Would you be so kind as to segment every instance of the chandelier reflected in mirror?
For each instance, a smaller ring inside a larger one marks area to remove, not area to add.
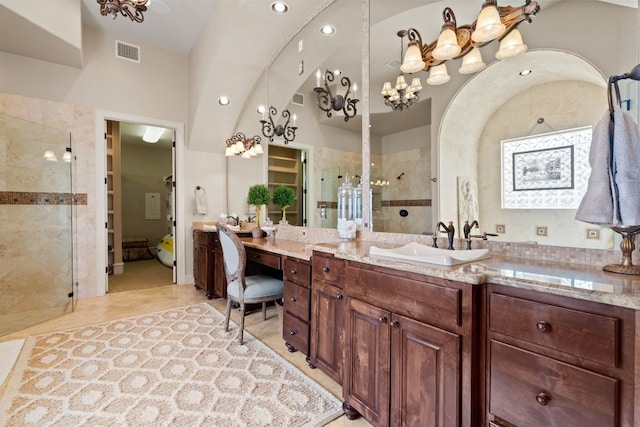
[[[100,4],[100,14],[103,16],[112,15],[114,20],[119,15],[128,16],[133,21],[140,23],[144,20],[143,12],[147,11],[147,6],[150,0],[97,0],[97,3]]]
[[[263,112],[263,119],[259,121],[262,125],[262,134],[272,142],[275,136],[284,138],[284,143],[287,144],[295,139],[295,133],[297,129],[296,125],[296,115],[291,116],[289,110],[283,110],[281,114],[285,121],[284,125],[280,124],[276,125],[273,119],[273,117],[277,115],[277,109],[270,105],[268,113],[268,120],[265,120]],[[290,122],[292,122],[292,126],[288,126]]]
[[[411,107],[416,102],[419,100],[419,93],[422,88],[419,78],[413,78],[411,85],[407,84],[404,75],[401,70],[401,74],[397,77],[395,86],[393,88],[390,82],[384,82],[381,94],[382,94],[385,99],[385,104],[395,110],[400,110],[401,112]],[[407,34],[407,30],[400,30],[397,34],[401,40],[400,58],[402,59],[403,55],[403,39]]]
[[[332,93],[331,84],[334,80],[334,73],[326,69],[323,77],[319,68],[316,73],[316,86],[314,89],[317,95],[317,105],[322,111],[326,112],[327,117],[332,117],[332,111],[342,111],[344,115],[344,121],[348,122],[350,118],[355,117],[357,113],[356,104],[360,100],[356,98],[357,94],[357,86],[354,82],[353,86],[351,80],[346,76],[341,77],[340,82],[342,86],[346,88],[345,94],[343,95]],[[321,87],[321,82],[325,86]]]
[[[225,156],[239,156],[243,158],[251,158],[263,153],[260,136],[256,135],[251,138],[247,138],[243,133],[239,132],[237,134],[226,140]]]

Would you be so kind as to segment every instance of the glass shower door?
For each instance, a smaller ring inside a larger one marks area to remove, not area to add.
[[[21,119],[0,114],[0,237],[0,326],[0,336],[13,332],[64,314],[73,310],[74,256],[73,224],[74,204],[72,185],[73,157],[71,151],[71,137],[69,132]]]

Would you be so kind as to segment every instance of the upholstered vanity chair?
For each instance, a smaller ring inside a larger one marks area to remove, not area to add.
[[[244,246],[236,234],[224,225],[217,225],[224,262],[224,269],[227,281],[227,308],[225,324],[225,331],[229,331],[229,325],[232,303],[237,302],[240,306],[240,321],[238,335],[239,344],[243,344],[243,337],[245,310],[245,304],[262,303],[263,320],[266,320],[266,302],[281,300],[283,296],[283,281],[266,275],[253,275],[245,277],[246,255]]]

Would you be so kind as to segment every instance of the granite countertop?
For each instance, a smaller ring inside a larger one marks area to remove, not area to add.
[[[394,261],[370,256],[369,251],[371,246],[386,248],[398,247],[398,244],[361,241],[359,240],[309,244],[300,241],[260,238],[261,239],[242,238],[245,245],[303,259],[309,260],[314,250],[332,254],[338,258],[395,269],[477,285],[491,283],[521,288],[640,310],[640,277],[606,272],[602,271],[601,266],[595,266],[537,261],[499,255],[495,255],[483,260],[450,267]]]

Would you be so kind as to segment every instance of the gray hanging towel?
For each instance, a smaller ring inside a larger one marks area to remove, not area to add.
[[[621,108],[616,106],[614,110],[613,169],[613,178],[617,195],[619,217],[613,220],[620,220],[612,225],[625,226],[640,225],[640,133],[637,125],[629,114]]]
[[[607,225],[619,223],[619,218],[615,218],[617,211],[616,203],[614,199],[615,191],[613,176],[611,169],[610,144],[610,134],[614,126],[610,127],[611,121],[611,115],[608,109],[593,129],[589,158],[591,169],[587,188],[576,213],[575,220],[596,224]]]

